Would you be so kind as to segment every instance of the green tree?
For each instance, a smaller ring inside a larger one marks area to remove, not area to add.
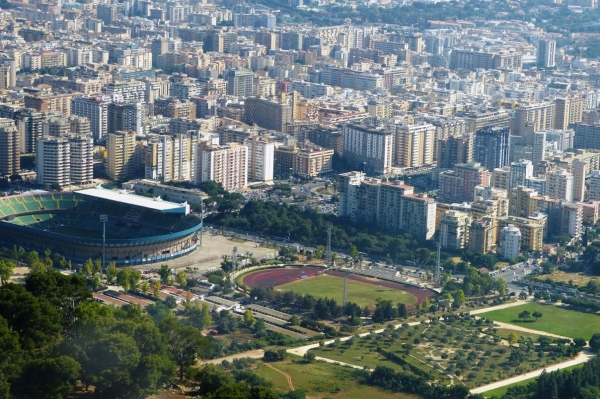
[[[165,337],[171,355],[179,369],[179,378],[183,381],[183,373],[185,367],[193,365],[196,361],[210,346],[207,339],[198,331],[195,328],[182,325],[177,319],[170,317],[160,322],[159,329]]]
[[[34,360],[25,367],[17,384],[16,390],[27,397],[46,398],[51,399],[67,397],[74,389],[81,367],[79,363],[70,356],[61,356],[54,358],[45,358]]]
[[[102,273],[102,263],[100,259],[95,259],[93,263],[92,271],[92,275],[94,275]]]
[[[189,323],[194,327],[200,329],[204,329],[212,324],[212,318],[210,314],[210,310],[207,303],[202,303],[201,306],[197,300],[189,313]]]
[[[457,290],[454,295],[454,303],[455,303],[457,307],[461,307],[466,301],[466,297],[464,292],[462,291],[464,290]]]
[[[423,301],[421,306],[424,311],[428,311],[431,305],[429,298],[426,297]]]
[[[351,258],[355,261],[358,259],[359,253],[359,252],[355,245],[351,245],[349,253]]]
[[[23,352],[19,340],[19,335],[17,332],[10,329],[7,321],[2,317],[0,317],[0,398],[7,398],[9,393],[10,386],[9,381],[16,377],[21,370],[23,359]]]
[[[88,259],[84,264],[82,268],[82,274],[88,278],[92,276],[93,272],[93,261],[90,259]]]
[[[158,273],[160,277],[163,284],[168,284],[171,276],[171,269],[165,264],[163,264],[158,271]]]
[[[154,297],[154,298],[159,299],[160,297],[160,291],[161,285],[160,281],[155,281],[151,283],[152,292]]]
[[[524,321],[529,320],[531,316],[531,313],[529,311],[525,310],[518,314],[518,318]]]
[[[255,322],[255,318],[251,310],[249,309],[248,309],[244,312],[243,317],[244,323],[247,327],[251,327],[254,323]]]
[[[176,280],[180,287],[185,288],[187,285],[187,276],[185,272],[186,271],[179,271],[176,275]]]
[[[221,269],[222,270],[227,274],[232,273],[230,272],[234,271],[234,266],[235,266],[233,261],[226,258],[224,258],[220,265]]]
[[[535,318],[535,322],[536,321],[544,315],[542,313],[538,311],[535,311],[530,315]]]
[[[507,282],[504,278],[500,277],[495,282],[495,287],[498,292],[498,295],[501,296],[506,296],[507,292]]]
[[[149,284],[147,280],[144,280],[141,285],[140,288],[143,294],[146,295],[148,294],[149,290]]]
[[[112,284],[116,277],[117,277],[118,271],[117,267],[115,262],[112,262],[108,264],[106,273],[107,279],[108,284]]]
[[[5,261],[0,259],[0,282],[2,285],[5,284],[9,280],[13,273],[16,266],[13,262],[9,261]]]
[[[507,339],[509,343],[510,347],[512,347],[518,342],[518,338],[517,334],[513,332],[509,334]]]
[[[311,351],[307,351],[304,356],[303,356],[305,360],[309,363],[313,363],[315,361],[316,357],[315,353]]]
[[[129,291],[131,288],[132,270],[129,268],[125,268],[121,270],[120,270],[117,275],[117,284],[122,287],[125,291]]]
[[[594,352],[599,352],[600,350],[600,333],[595,333],[591,338],[589,342],[589,344],[591,348]]]

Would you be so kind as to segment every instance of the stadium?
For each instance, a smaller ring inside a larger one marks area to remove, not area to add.
[[[22,195],[0,198],[0,241],[7,245],[16,245],[43,253],[47,248],[77,262],[84,262],[88,259],[102,259],[103,241],[103,226],[106,232],[105,237],[106,263],[115,262],[120,265],[161,262],[190,253],[197,248],[197,235],[202,226],[202,218],[190,212],[190,206],[186,203],[180,204],[131,194],[125,191],[114,191],[99,187],[73,192],[50,193],[46,192],[26,193]],[[104,227],[101,215],[107,215]]]

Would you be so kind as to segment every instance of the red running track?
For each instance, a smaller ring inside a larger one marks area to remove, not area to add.
[[[343,278],[346,273],[335,270],[328,270],[321,267],[310,267],[270,269],[251,273],[243,277],[242,282],[246,285],[251,288],[259,287],[264,288],[273,286],[274,287],[296,281],[303,275],[310,277],[323,273]],[[347,276],[351,280],[392,288],[410,293],[416,296],[419,304],[427,297],[432,297],[436,294],[431,291],[408,285],[372,278],[351,273]]]

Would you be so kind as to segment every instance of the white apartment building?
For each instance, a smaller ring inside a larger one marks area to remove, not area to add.
[[[210,180],[221,183],[224,189],[230,191],[234,191],[241,190],[247,187],[248,177],[248,148],[244,145],[233,143],[221,146],[212,144],[208,142],[200,142],[198,146],[197,163],[195,175],[196,184],[201,182]]]
[[[469,237],[469,229],[471,222],[471,216],[466,212],[450,210],[443,215],[440,221],[439,236],[441,247],[456,250],[467,248]]]
[[[67,50],[67,66],[70,67],[85,65],[93,62],[93,53],[91,49],[83,48],[71,48]]]
[[[334,91],[333,87],[320,83],[315,83],[300,81],[292,81],[291,86],[291,91],[297,91],[303,98],[307,99],[311,99],[319,97],[333,95]]]
[[[515,259],[519,256],[521,244],[521,233],[519,229],[512,224],[510,224],[503,228],[501,232],[500,243],[500,253],[504,259]]]
[[[367,126],[349,124],[344,127],[344,156],[351,165],[370,174],[380,175],[390,173],[391,171],[393,159],[393,133],[384,130],[366,127]]]
[[[71,184],[79,185],[92,183],[93,179],[93,162],[94,148],[93,137],[89,136],[73,136],[69,137],[70,155],[70,172]]]
[[[338,188],[340,193],[339,216],[348,217],[355,222],[371,224],[388,230],[408,232],[421,239],[430,239],[434,236],[435,230],[437,205],[434,199],[421,194],[415,195],[413,187],[405,185],[401,182],[383,183],[378,179],[365,179],[365,174],[360,172],[349,172],[340,175]]]
[[[275,144],[266,137],[258,136],[251,136],[244,141],[244,143],[248,149],[248,180],[253,182],[258,181],[263,181],[265,182],[273,180],[274,160]]]
[[[146,93],[146,86],[144,82],[136,81],[127,81],[123,82],[115,82],[107,84],[103,88],[103,94],[110,95],[114,98],[126,103],[142,103],[145,101]]]
[[[512,162],[510,168],[510,177],[509,190],[518,186],[525,186],[527,179],[533,177],[533,163],[529,160],[520,160],[516,162]]]
[[[88,97],[76,97],[71,100],[71,115],[83,116],[88,118],[92,135],[95,141],[102,141],[106,135],[108,126],[107,120],[108,116],[108,103],[98,98]]]
[[[191,181],[195,153],[192,148],[197,144],[196,137],[185,133],[172,136],[163,135],[151,137],[145,146],[144,151],[145,179],[168,181]]]
[[[573,201],[573,187],[574,179],[572,174],[563,169],[556,169],[547,174],[546,179],[546,194],[550,197],[569,201]]]
[[[70,147],[69,140],[65,137],[37,137],[36,160],[37,183],[43,185],[59,184],[61,187],[70,185]]]

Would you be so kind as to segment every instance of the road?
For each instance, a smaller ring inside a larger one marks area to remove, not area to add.
[[[224,361],[232,362],[235,359],[245,358],[260,359],[264,357],[264,350],[258,349],[259,350],[254,350],[240,353],[233,355],[220,358],[202,361],[198,361],[199,365],[206,364],[220,364]]]
[[[595,356],[591,350],[586,349],[573,359],[530,372],[523,375],[495,382],[487,385],[472,389],[471,394],[480,394],[495,389],[527,380],[533,378],[538,377],[543,371],[550,372],[580,364],[585,363]]]

